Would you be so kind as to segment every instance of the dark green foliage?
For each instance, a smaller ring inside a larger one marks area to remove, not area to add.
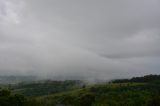
[[[23,95],[17,94],[14,95],[9,97],[10,106],[25,106],[25,103],[28,101],[26,99]]]
[[[9,100],[10,92],[7,90],[1,90],[0,93],[0,106],[9,106]]]
[[[10,91],[6,90],[1,90],[0,93],[0,106],[39,106],[41,105],[37,105],[38,103],[39,102],[35,101],[34,102],[30,100],[30,101],[22,95],[18,94],[11,95]]]
[[[160,82],[160,75],[154,75],[150,74],[152,75],[148,75],[141,77],[134,77],[130,79],[118,79],[111,82],[115,83],[120,83],[133,82],[143,83],[154,82]]]
[[[8,97],[10,95],[10,91],[5,89],[1,90],[0,91],[0,97]]]
[[[82,106],[92,106],[93,102],[95,102],[95,95],[93,93],[89,92],[84,92],[86,93],[81,93],[83,94],[79,95],[79,105]]]
[[[51,94],[67,91],[74,89],[72,88],[74,87],[80,83],[80,81],[73,81],[69,80],[63,81],[54,81],[48,80],[46,81],[41,82],[29,83],[21,83],[15,86],[13,92],[19,92],[24,95],[27,96],[39,96]]]
[[[26,103],[25,102],[25,106],[43,106],[38,102],[36,101],[38,100],[32,99],[28,99]]]

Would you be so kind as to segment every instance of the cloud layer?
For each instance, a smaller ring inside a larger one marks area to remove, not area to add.
[[[130,77],[135,75],[154,74],[159,74],[160,72],[160,19],[160,0],[123,0],[119,1],[111,0],[62,0],[0,0],[0,75],[27,75],[50,76],[76,77],[106,79]]]

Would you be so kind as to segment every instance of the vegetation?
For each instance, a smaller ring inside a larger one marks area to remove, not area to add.
[[[133,82],[144,83],[148,83],[159,82],[160,80],[160,75],[154,75],[150,74],[152,75],[148,75],[141,77],[134,77],[130,79],[118,79],[111,82],[115,83],[120,83]]]
[[[0,106],[37,106],[41,105],[39,104],[38,103],[36,100],[32,99],[28,99],[24,97],[24,96],[19,94],[11,95],[11,92],[7,90],[0,90]]]
[[[14,93],[20,93],[26,96],[40,96],[45,95],[52,94],[64,91],[68,91],[73,89],[77,87],[81,82],[79,81],[73,81],[69,80],[63,81],[54,81],[49,80],[45,81],[36,82],[28,83],[24,83],[26,82],[20,83],[17,85],[10,87]]]
[[[0,106],[54,106],[160,106],[160,76],[158,75],[146,75],[148,76],[140,77],[135,77],[131,79],[125,79],[115,80],[111,82],[107,83],[107,82],[99,84],[92,85],[88,85],[88,86],[83,83],[79,81],[48,81],[32,83],[21,83],[17,85],[10,85],[9,87],[11,91],[10,93],[8,90],[1,90],[0,93]]]

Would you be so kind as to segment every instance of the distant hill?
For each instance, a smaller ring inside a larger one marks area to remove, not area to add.
[[[159,82],[160,80],[160,75],[154,75],[150,74],[152,75],[147,75],[140,77],[134,77],[130,79],[118,79],[111,81],[114,83],[119,83],[132,82],[138,82],[142,83],[155,82]]]
[[[15,84],[21,82],[30,81],[34,81],[38,80],[37,77],[33,76],[0,76],[0,84]]]

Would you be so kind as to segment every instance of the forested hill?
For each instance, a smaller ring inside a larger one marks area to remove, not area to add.
[[[160,75],[154,75],[150,74],[152,75],[147,75],[140,77],[134,77],[130,79],[117,79],[110,82],[116,83],[120,83],[131,82],[136,82],[139,83],[137,82],[142,83],[146,83],[153,82],[151,83],[156,82],[154,83],[158,82],[156,83],[160,82]]]
[[[47,104],[47,106],[56,106],[56,104],[64,104],[64,106],[160,106],[160,75],[145,75],[147,76],[139,77],[135,77],[130,79],[126,79],[116,80],[112,81],[112,83],[104,83],[87,86],[84,88],[75,89],[71,91],[67,92],[62,92],[57,94],[53,94],[45,96],[38,97],[37,100],[42,104]]]
[[[134,77],[130,79],[122,79],[114,80],[110,82],[96,83],[97,84],[87,85],[87,84],[80,81],[73,80],[59,81],[48,80],[37,82],[25,82],[17,84],[1,85],[0,94],[0,106],[160,106],[160,75],[145,75],[147,76],[138,77]]]

